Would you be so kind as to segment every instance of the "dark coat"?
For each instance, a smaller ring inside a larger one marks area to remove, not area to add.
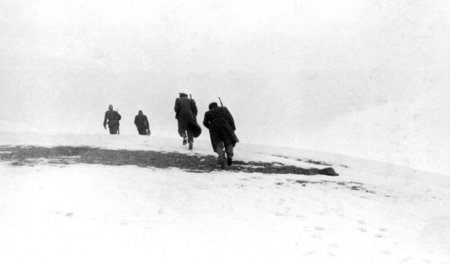
[[[107,123],[110,128],[113,127],[119,127],[120,125],[119,120],[120,122],[121,116],[117,111],[111,110],[109,110],[105,112],[104,123],[103,121],[103,126],[106,126]]]
[[[149,128],[149,124],[147,116],[142,114],[138,114],[140,115],[136,115],[135,118],[134,123],[138,129],[147,129]]]
[[[216,147],[220,142],[224,142],[225,147],[229,145],[235,146],[238,140],[234,132],[236,128],[233,117],[226,107],[217,107],[206,112],[204,118],[203,125],[209,129],[211,142],[214,151],[216,151]]]
[[[193,137],[195,138],[199,137],[202,131],[201,127],[199,126],[197,122],[189,122],[187,126],[187,130],[191,132]]]
[[[178,121],[178,129],[184,131],[188,129],[188,125],[190,122],[195,124],[197,123],[196,118],[198,112],[195,101],[186,97],[176,98],[174,109],[176,113],[176,118]]]

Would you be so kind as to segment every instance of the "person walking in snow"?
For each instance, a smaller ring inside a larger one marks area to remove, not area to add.
[[[189,149],[192,150],[193,148],[194,137],[197,137],[199,134],[197,128],[201,130],[197,122],[196,117],[198,112],[196,104],[194,100],[190,98],[188,98],[187,94],[183,93],[179,93],[179,98],[176,99],[174,109],[176,114],[175,118],[177,119],[178,123],[178,133],[183,139],[182,143],[185,145],[189,142]]]
[[[218,161],[222,168],[225,168],[225,153],[226,155],[227,166],[232,166],[232,160],[234,153],[234,148],[238,140],[235,134],[236,127],[234,121],[233,117],[226,107],[219,107],[216,102],[209,103],[209,111],[205,112],[204,118],[203,125],[209,129],[210,134],[210,138],[213,150],[218,154]]]
[[[148,120],[147,116],[143,114],[142,110],[139,110],[138,115],[135,116],[134,124],[136,125],[139,135],[150,135],[149,121]]]
[[[118,112],[113,110],[113,106],[111,105],[109,105],[109,110],[105,112],[104,120],[103,125],[106,130],[106,125],[108,125],[110,133],[111,134],[119,134],[119,128],[120,124],[119,122],[121,118],[121,116]]]

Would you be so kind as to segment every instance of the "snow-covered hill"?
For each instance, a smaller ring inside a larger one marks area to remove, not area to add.
[[[298,139],[306,141],[303,145],[311,149],[318,149],[375,160],[387,163],[393,163],[426,171],[444,174],[449,174],[450,168],[450,139],[449,135],[450,127],[450,106],[447,102],[449,97],[436,92],[428,91],[414,100],[406,100],[402,102],[375,105],[342,117],[335,120],[323,129],[312,131],[311,135]]]
[[[422,172],[402,167],[338,155],[285,148],[240,144],[236,149],[236,162],[271,162],[276,166],[290,165],[305,168],[333,167],[339,174],[338,178],[320,175],[277,174],[240,172],[229,170],[213,170],[207,173],[192,172],[175,167],[161,168],[132,165],[121,166],[82,162],[58,162],[37,156],[29,163],[13,162],[27,157],[12,155],[17,146],[85,146],[118,152],[123,151],[146,153],[176,153],[188,156],[208,157],[212,152],[208,141],[196,141],[193,152],[188,151],[177,138],[95,135],[47,135],[34,133],[0,132],[0,263],[341,263],[450,263],[450,212],[447,207],[450,200],[450,177]],[[21,148],[25,153],[35,151],[33,147]]]
[[[0,131],[18,132],[22,133],[23,132],[28,132],[33,133],[38,132],[42,132],[42,131],[31,126],[26,124],[4,120],[0,119]]]

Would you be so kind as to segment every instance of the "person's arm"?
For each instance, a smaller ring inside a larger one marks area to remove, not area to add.
[[[197,117],[198,111],[198,110],[195,102],[192,98],[191,101],[191,109],[195,117],[196,115]]]
[[[104,120],[103,125],[106,130],[107,118],[107,112],[105,112]]]
[[[137,124],[138,122],[137,123],[138,119],[138,116],[135,116],[134,123],[137,127],[139,125]]]
[[[227,119],[230,124],[230,125],[234,131],[235,129],[236,131],[236,128],[233,116],[231,114],[227,108],[226,107],[222,108],[224,109],[226,116]]]
[[[203,125],[209,129],[210,125],[210,122],[209,117],[207,113],[205,113],[204,118]]]
[[[144,115],[144,122],[145,128],[149,129],[149,122],[147,116]]]
[[[174,110],[176,114],[175,118],[178,119],[179,112],[180,110],[179,99],[177,98],[175,102]]]

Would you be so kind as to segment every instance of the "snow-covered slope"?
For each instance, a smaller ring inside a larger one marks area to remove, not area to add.
[[[392,163],[421,170],[444,174],[448,174],[450,170],[450,139],[449,135],[450,127],[450,106],[447,102],[449,98],[439,93],[427,92],[417,99],[393,103],[382,103],[350,113],[331,122],[326,126],[316,130],[312,130],[309,134],[298,138],[298,144],[310,149],[316,149],[375,160],[386,163]]]
[[[285,174],[245,173],[218,170],[208,173],[193,173],[173,168],[161,169],[133,166],[117,166],[80,164],[51,164],[41,160],[29,166],[17,166],[0,159],[0,263],[265,263],[450,263],[450,212],[447,207],[450,200],[450,177],[425,173],[402,167],[337,155],[284,148],[238,144],[235,160],[260,160],[306,167],[332,166],[340,175],[336,177]],[[179,139],[129,136],[87,135],[50,135],[1,132],[0,145],[87,146],[112,149],[147,150],[183,153],[187,155],[212,155],[208,141],[197,141],[192,153],[182,146]]]
[[[29,125],[21,123],[4,120],[0,119],[0,131],[19,132],[29,132],[33,133],[37,132],[41,132],[40,130],[33,127]]]

